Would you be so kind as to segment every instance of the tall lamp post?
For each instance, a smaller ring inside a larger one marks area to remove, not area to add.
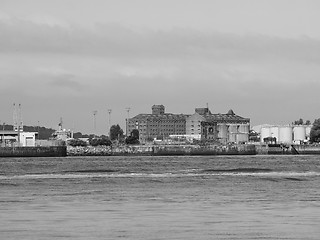
[[[111,117],[112,109],[108,109],[109,121],[109,132],[108,130],[109,134],[109,138],[111,139],[111,135],[110,137],[111,133],[111,130],[110,132],[111,128]]]
[[[126,136],[128,136],[128,132],[129,124],[128,126],[129,122],[129,117],[130,107],[127,107],[126,109],[127,113],[126,126]]]
[[[5,145],[4,132],[5,122],[3,122],[2,136],[2,143],[4,147]]]
[[[94,110],[93,113],[93,119],[94,123],[93,121],[94,127],[94,138],[96,135],[96,120],[97,110]]]

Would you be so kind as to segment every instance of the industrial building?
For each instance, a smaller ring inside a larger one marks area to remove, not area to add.
[[[172,136],[178,136],[200,140],[215,140],[224,144],[231,143],[238,143],[247,142],[249,138],[250,120],[249,118],[244,118],[237,115],[231,110],[225,114],[212,114],[209,108],[196,108],[194,114],[179,114],[165,113],[165,107],[162,105],[152,105],[152,114],[140,114],[127,120],[127,128],[129,133],[134,129],[138,129],[141,142],[150,141],[156,138],[166,138]]]
[[[21,114],[21,104],[17,105],[14,102],[13,107],[13,129],[11,130],[5,130],[5,126],[3,122],[2,130],[0,133],[1,146],[4,147],[13,146],[32,147],[36,145],[36,136],[39,134],[36,132],[25,132],[24,129]]]
[[[249,118],[244,118],[235,114],[233,110],[229,110],[226,114],[212,114],[208,108],[196,108],[194,114],[186,118],[186,135],[194,135],[198,138],[205,140],[216,140],[223,144],[232,143],[241,143],[248,142],[249,138],[250,120]]]
[[[11,146],[24,146],[22,147],[31,146],[35,146],[36,144],[36,135],[39,133],[35,132],[27,132],[11,130],[2,130],[1,132],[0,130],[1,138],[1,145],[2,147]]]
[[[132,133],[130,132],[134,129],[138,129],[139,133],[140,142],[151,141],[156,138],[165,138],[171,135],[184,135],[186,130],[186,115],[182,114],[165,113],[165,107],[162,105],[152,105],[152,114],[140,114],[134,117],[127,120],[127,125],[128,133]]]
[[[313,125],[263,125],[258,128],[256,127],[257,132],[260,133],[260,142],[263,143],[268,143],[272,139],[272,143],[293,144],[302,144],[308,142],[310,138],[310,134],[312,126]]]

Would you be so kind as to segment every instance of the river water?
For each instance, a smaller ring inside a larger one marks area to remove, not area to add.
[[[178,240],[197,239],[320,239],[320,156],[208,156],[190,157],[186,156],[158,157],[77,157],[55,158],[0,158],[0,238],[8,240],[13,239],[159,239],[174,239]]]

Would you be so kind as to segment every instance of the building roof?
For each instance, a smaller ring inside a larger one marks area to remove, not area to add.
[[[5,131],[0,130],[0,137],[1,139],[1,135],[18,135],[18,133],[22,134],[23,133],[30,133],[30,132],[20,131],[20,132],[12,130],[3,130]],[[38,132],[31,132],[33,133],[38,134]]]
[[[162,114],[140,114],[128,120],[134,121],[143,120],[159,120],[157,119],[166,120],[182,120],[189,116],[190,115],[182,114],[177,114],[166,113]]]
[[[210,110],[207,108],[196,108],[195,110],[195,114],[198,114],[206,119],[204,120],[208,122],[226,123],[224,122],[243,123],[249,123],[251,119],[247,118],[244,118],[240,116],[235,114],[233,110],[231,109],[225,114],[212,114]],[[129,121],[154,120],[183,120],[193,115],[194,114],[180,114],[165,113],[161,114],[139,114],[134,117],[129,119]]]
[[[246,122],[250,122],[250,119],[248,118],[244,118],[235,114],[234,113],[231,109],[227,114],[215,114],[205,115],[205,117],[207,121],[224,122],[239,122],[243,123]]]
[[[5,131],[0,130],[0,135],[18,135],[18,131],[10,130],[3,130]]]

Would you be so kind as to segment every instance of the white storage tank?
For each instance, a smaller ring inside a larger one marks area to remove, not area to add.
[[[236,139],[237,143],[242,142],[248,142],[249,140],[248,134],[244,133],[238,133],[236,137]]]
[[[271,137],[270,127],[262,127],[261,130],[260,137],[260,141],[263,142],[264,142],[264,138],[265,138]]]
[[[294,136],[294,141],[304,141],[306,138],[306,127],[302,125],[298,126],[295,126],[293,130]]]
[[[218,137],[223,143],[227,143],[228,135],[228,129],[226,125],[227,124],[218,124],[217,127],[218,133]]]
[[[306,127],[306,137],[309,138],[310,136],[311,129],[313,125],[309,125],[307,126]]]
[[[283,126],[279,128],[279,141],[277,142],[281,143],[285,143],[290,144],[293,142],[293,128],[290,126]]]
[[[271,137],[276,138],[277,143],[279,140],[279,127],[277,126],[272,126],[270,129],[270,131]]]
[[[244,133],[249,134],[249,129],[250,129],[249,125],[246,125],[242,124],[241,126],[240,124],[239,131],[240,133]]]

